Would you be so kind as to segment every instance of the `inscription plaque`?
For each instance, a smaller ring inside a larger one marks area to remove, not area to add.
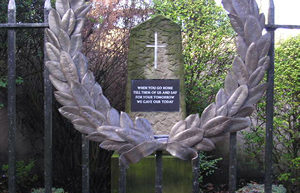
[[[134,112],[175,112],[179,111],[179,106],[180,102],[179,99],[180,79],[147,79],[145,80],[131,80],[131,111]]]

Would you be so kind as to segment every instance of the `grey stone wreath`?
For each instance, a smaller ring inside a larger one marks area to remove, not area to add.
[[[88,70],[86,57],[81,53],[82,43],[82,37],[81,32],[84,25],[85,17],[91,6],[83,0],[56,0],[56,9],[52,9],[49,14],[49,29],[46,29],[46,49],[47,59],[46,66],[50,73],[49,78],[56,89],[55,94],[56,100],[63,106],[58,110],[63,116],[70,120],[78,131],[87,135],[88,140],[100,142],[100,147],[109,150],[117,151],[120,155],[120,160],[125,166],[134,163],[158,150],[166,150],[172,155],[184,160],[196,159],[198,151],[212,151],[215,147],[215,142],[229,132],[237,132],[250,126],[250,120],[248,116],[254,111],[254,106],[263,95],[268,85],[261,82],[269,65],[269,59],[267,55],[270,44],[270,33],[262,34],[265,23],[265,16],[259,10],[255,0],[223,0],[223,6],[228,11],[232,26],[237,34],[236,43],[238,55],[234,59],[232,68],[226,76],[224,87],[217,93],[215,102],[209,105],[201,115],[193,114],[175,124],[171,130],[168,139],[155,139],[151,125],[147,119],[137,117],[134,122],[124,111],[120,113],[112,107],[107,99],[103,94],[101,86],[96,82],[92,72]]]

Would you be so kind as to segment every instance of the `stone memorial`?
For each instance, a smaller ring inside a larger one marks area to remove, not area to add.
[[[128,60],[128,76],[126,96],[126,110],[131,118],[139,117],[143,117],[149,120],[154,130],[154,134],[169,134],[172,127],[175,123],[185,118],[186,114],[185,109],[184,80],[184,71],[182,49],[181,28],[177,24],[165,17],[161,16],[157,16],[132,29],[130,36],[130,40]]]

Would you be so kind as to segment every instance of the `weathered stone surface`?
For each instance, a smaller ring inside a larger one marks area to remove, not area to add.
[[[181,29],[177,24],[162,16],[157,16],[133,28],[130,35],[130,42],[128,60],[128,76],[127,87],[126,106],[126,110],[132,118],[137,117],[142,117],[148,119],[151,123],[156,135],[157,134],[168,134],[175,123],[185,118],[186,114],[185,107],[184,82],[184,69],[182,51]],[[131,79],[180,79],[180,112],[131,112]],[[158,52],[157,69],[154,68],[154,48],[148,47],[146,45],[154,45],[154,35],[156,31],[158,35],[158,44],[167,46],[158,48]]]

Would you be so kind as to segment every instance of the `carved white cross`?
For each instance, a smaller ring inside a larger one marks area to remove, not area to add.
[[[153,45],[146,45],[146,47],[153,47],[154,49],[154,68],[157,69],[157,62],[158,48],[166,47],[166,45],[158,45],[157,31],[156,33],[155,31],[155,44]]]

